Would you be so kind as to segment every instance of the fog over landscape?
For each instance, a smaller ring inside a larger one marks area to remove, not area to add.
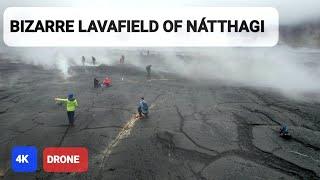
[[[229,82],[233,82],[251,86],[274,88],[286,94],[309,94],[320,92],[320,84],[316,83],[319,79],[319,73],[320,69],[318,61],[320,52],[317,46],[310,48],[309,41],[315,41],[319,43],[320,39],[308,38],[311,34],[302,34],[309,31],[300,29],[300,34],[289,33],[280,33],[280,41],[278,46],[271,48],[160,48],[151,48],[157,55],[161,56],[167,70],[191,78],[195,78],[200,81],[204,79],[208,80],[213,79],[218,79]],[[81,55],[90,57],[94,56],[98,58],[100,63],[108,64],[116,61],[117,57],[109,55],[113,48],[23,48],[14,48],[6,47],[2,44],[0,51],[2,53],[25,62],[43,65],[50,68],[54,67],[60,69],[65,75],[70,64],[74,63],[79,64]],[[269,6],[278,8],[280,19],[280,31],[283,24],[288,30],[290,27],[303,26],[307,22],[312,22],[318,18],[320,14],[317,7],[320,7],[320,2],[315,0],[299,1],[277,1],[273,0],[260,2],[245,1],[162,1],[156,5],[165,6],[171,3],[173,7],[188,6]],[[87,6],[111,6],[118,7],[136,5],[144,7],[152,7],[151,2],[142,0],[141,3],[126,1],[89,1],[60,1],[50,2],[6,0],[1,2],[1,9],[11,6],[74,6],[78,7]],[[134,54],[138,54],[142,48],[119,48],[116,50],[123,50],[123,53],[130,52],[127,56],[127,62],[139,66],[146,66],[138,63]],[[175,55],[180,53],[188,56],[195,61],[187,62]],[[319,33],[319,27],[312,27],[311,33],[315,31]],[[312,49],[313,53],[310,54],[308,49]],[[154,70],[161,67],[154,66]],[[290,40],[299,38],[299,41]],[[291,48],[296,43],[297,47]],[[308,45],[304,49],[303,44]],[[289,40],[289,44],[285,43]],[[312,64],[311,68],[308,64]]]
[[[268,0],[260,1],[238,0],[199,1],[189,0],[136,1],[124,0],[76,0],[38,1],[1,0],[0,7],[2,13],[6,7],[19,6],[64,6],[87,7],[174,7],[197,6],[270,6],[278,9],[280,18],[280,35],[278,45],[268,48],[216,48],[175,47],[109,48],[99,47],[93,48],[57,47],[51,48],[27,47],[21,48],[9,47],[0,42],[0,148],[0,180],[67,179],[159,179],[214,180],[235,179],[286,179],[320,179],[320,22],[320,1],[316,0],[294,1],[290,0]],[[87,173],[47,173],[42,167],[42,150],[47,147],[86,147],[89,153],[89,168]],[[38,167],[35,173],[16,173],[10,168],[11,149],[18,145],[35,146],[38,150]],[[65,107],[55,101],[55,97],[64,98],[68,93],[73,93],[79,104],[75,111],[75,126],[68,124]],[[149,106],[148,118],[140,118],[137,113],[137,105],[141,97],[145,98]],[[93,82],[95,77],[101,82],[107,77],[112,78],[112,86],[105,86],[101,84],[94,89]],[[291,139],[286,139],[279,136],[279,128],[284,125],[288,127]],[[146,65],[152,65],[150,77],[146,71]],[[119,60],[123,54],[126,63],[121,64]],[[2,17],[0,23],[0,35],[2,39]],[[92,56],[97,60],[95,65],[92,61]],[[86,61],[82,63],[82,55]]]

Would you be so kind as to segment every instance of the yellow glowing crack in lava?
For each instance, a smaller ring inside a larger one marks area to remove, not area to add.
[[[131,133],[132,128],[134,127],[136,122],[140,119],[135,113],[130,119],[123,127],[119,132],[115,139],[113,140],[103,152],[104,155],[102,160],[100,168],[102,168],[104,165],[104,161],[109,157],[112,152],[113,149],[118,145],[121,140],[129,136]],[[155,107],[155,104],[152,104],[149,109],[151,109]]]
[[[149,81],[173,81],[177,79],[175,79],[149,79]]]
[[[149,79],[146,81],[174,81],[177,79]],[[146,82],[143,80],[144,81],[133,80],[127,79],[124,81],[131,83],[137,83]]]
[[[10,167],[7,163],[6,166],[2,169],[0,169],[0,179],[5,176],[8,171],[10,168]]]
[[[104,155],[105,153],[103,160],[107,158],[108,158],[111,153],[113,148],[117,146],[120,141],[121,140],[129,136],[131,132],[131,130],[134,126],[137,120],[139,120],[139,118],[134,115],[130,118],[130,119],[124,126],[120,131],[116,137],[103,152]]]

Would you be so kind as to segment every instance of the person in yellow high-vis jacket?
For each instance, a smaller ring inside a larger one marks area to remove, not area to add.
[[[73,93],[69,94],[67,99],[61,98],[55,98],[56,101],[60,101],[65,103],[66,105],[67,112],[69,123],[69,125],[73,126],[74,124],[74,122],[75,110],[78,105],[77,100],[75,99],[73,94],[71,94]]]

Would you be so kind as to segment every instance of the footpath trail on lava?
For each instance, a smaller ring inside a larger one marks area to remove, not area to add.
[[[320,117],[319,104],[294,101],[275,93],[251,88],[231,86],[218,82],[206,84],[185,79],[175,75],[158,72],[152,73],[152,80],[146,80],[145,72],[129,65],[124,67],[116,66],[107,66],[113,81],[111,88],[93,89],[93,78],[103,79],[105,76],[104,67],[72,67],[72,77],[63,79],[58,72],[20,63],[3,62],[1,67],[2,83],[13,82],[0,87],[0,147],[0,179],[108,179],[249,179],[320,179]],[[72,173],[51,174],[43,172],[41,152],[45,146],[83,146],[89,149],[89,172],[80,174]],[[35,145],[39,150],[39,167],[37,173],[23,174],[13,173],[10,169],[10,149],[16,145]],[[76,112],[75,127],[67,127],[65,108],[53,102],[53,98],[59,96],[63,97],[69,92],[74,92],[80,105]],[[142,95],[150,105],[150,118],[138,120],[135,116],[138,101]],[[281,124],[287,124],[293,137],[290,141],[278,138],[278,129]],[[121,80],[123,71],[127,72],[125,78]]]

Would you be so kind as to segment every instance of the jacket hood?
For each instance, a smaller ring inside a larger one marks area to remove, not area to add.
[[[74,101],[76,99],[74,98],[68,98],[69,101]]]

